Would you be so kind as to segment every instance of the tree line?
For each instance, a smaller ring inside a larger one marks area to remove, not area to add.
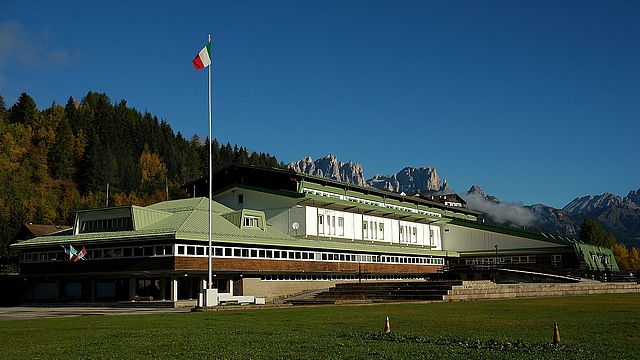
[[[581,226],[579,235],[581,241],[588,244],[605,247],[611,249],[621,270],[640,270],[640,250],[636,247],[631,247],[629,248],[623,244],[617,243],[614,236],[603,228],[596,220],[590,219],[586,219]]]
[[[186,140],[180,132],[174,133],[169,124],[148,112],[141,112],[127,105],[126,99],[113,104],[105,93],[88,92],[80,101],[70,97],[65,106],[54,103],[46,109],[39,109],[32,97],[24,92],[10,108],[0,95],[0,258],[8,258],[8,247],[23,224],[72,224],[76,210],[106,206],[128,204],[145,205],[164,200],[188,197],[180,185],[208,173],[208,140],[194,136]],[[271,167],[283,167],[276,157],[268,153],[248,151],[246,147],[219,143],[215,138],[212,143],[212,161],[214,169],[232,163]],[[109,183],[109,200],[105,193]]]

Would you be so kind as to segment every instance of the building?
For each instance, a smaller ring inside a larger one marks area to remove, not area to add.
[[[214,176],[214,198],[212,205],[212,269],[215,288],[229,300],[256,297],[272,300],[308,290],[326,288],[338,282],[435,278],[451,274],[458,268],[459,274],[481,276],[488,266],[526,270],[548,271],[589,270],[589,266],[605,270],[604,258],[615,271],[615,260],[600,249],[589,249],[566,238],[487,226],[476,221],[479,214],[464,208],[299,174],[283,170],[234,165],[220,170]],[[109,301],[152,300],[190,304],[197,298],[208,271],[208,216],[209,200],[201,193],[209,189],[204,178],[184,186],[192,192],[193,198],[162,202],[147,207],[125,206],[79,211],[71,230],[18,242],[11,247],[20,252],[22,275],[25,279],[25,299],[30,301],[101,300]],[[68,252],[87,252],[82,261]]]

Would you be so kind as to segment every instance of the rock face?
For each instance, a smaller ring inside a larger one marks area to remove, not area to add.
[[[368,185],[376,188],[394,192],[403,192],[407,194],[421,192],[438,191],[443,190],[443,186],[435,168],[425,167],[416,168],[414,167],[406,167],[393,175],[382,175],[378,174],[366,181]]]
[[[613,234],[618,242],[622,242],[628,245],[640,246],[640,189],[631,191],[624,199],[614,194],[606,193],[600,195],[579,197],[573,200],[562,209],[564,211],[568,213],[580,224],[586,219],[596,219],[605,229]]]
[[[616,206],[621,206],[623,201],[619,196],[609,193],[604,193],[604,194],[595,196],[591,195],[574,199],[561,210],[571,214],[583,214],[593,212],[594,210]]]
[[[364,179],[362,164],[354,163],[350,161],[346,163],[337,160],[337,158],[331,154],[329,154],[322,158],[315,160],[315,161],[310,157],[288,164],[289,168],[297,172],[319,177],[323,177],[360,186],[366,186],[366,183]]]

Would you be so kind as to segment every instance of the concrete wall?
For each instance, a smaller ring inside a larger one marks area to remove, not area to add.
[[[276,300],[285,298],[305,292],[315,290],[320,290],[327,289],[334,286],[338,283],[351,282],[355,280],[347,281],[264,281],[259,278],[245,278],[242,280],[243,294],[248,295],[265,298],[267,302],[272,302]]]
[[[468,251],[495,250],[495,245],[498,245],[498,250],[525,248],[556,247],[564,247],[559,244],[510,235],[493,232],[449,224],[444,225],[445,232],[442,235],[443,246],[445,250],[462,251]]]

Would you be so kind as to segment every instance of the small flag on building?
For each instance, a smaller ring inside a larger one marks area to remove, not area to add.
[[[77,251],[72,245],[69,245],[69,261],[73,260],[74,256],[76,256],[78,252]]]
[[[202,69],[210,65],[211,63],[211,42],[209,42],[198,54],[194,59],[192,63],[195,69],[198,70]]]
[[[77,253],[75,260],[75,262],[79,261],[80,260],[84,260],[85,257],[87,253],[86,247],[85,249],[84,245],[81,251]]]

